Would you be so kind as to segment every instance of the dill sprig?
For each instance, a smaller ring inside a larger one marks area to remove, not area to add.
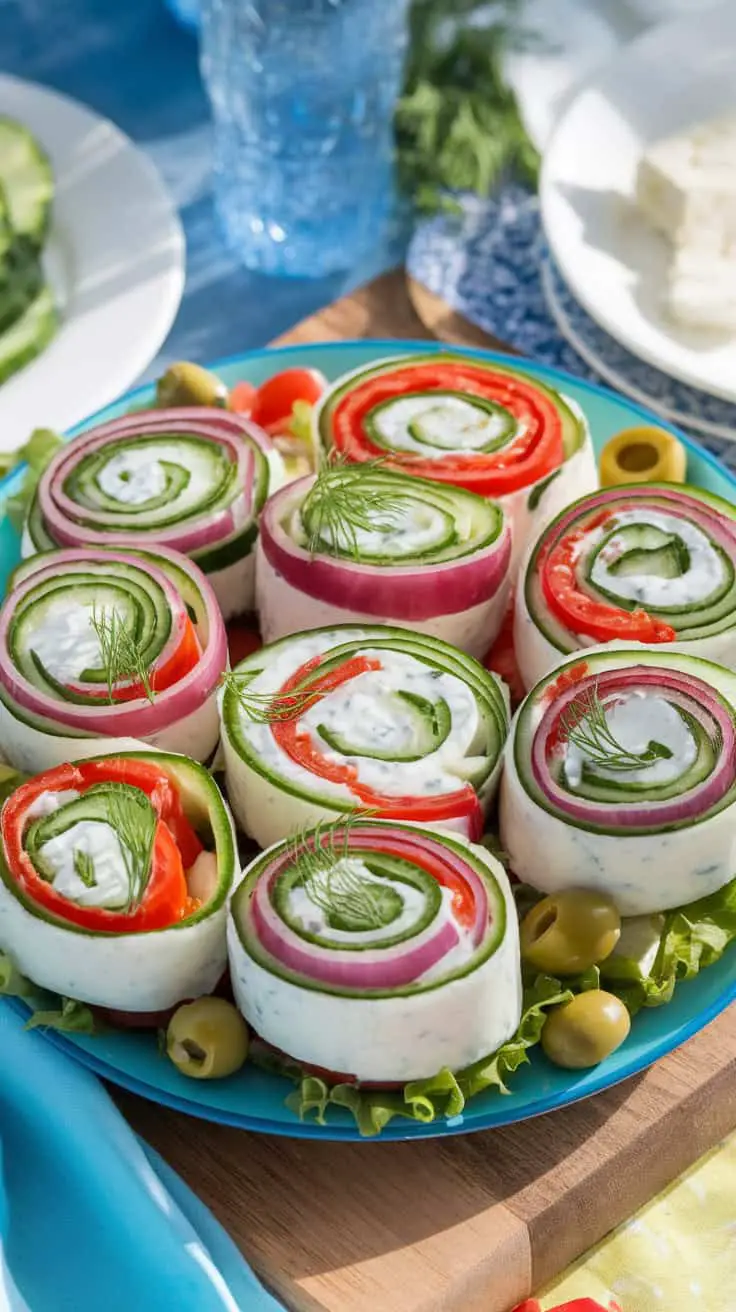
[[[360,560],[359,533],[364,532],[386,533],[398,526],[405,512],[405,499],[397,491],[393,478],[386,473],[384,459],[351,464],[338,457],[323,465],[301,507],[301,520],[306,535],[308,551],[313,554],[326,547],[336,552],[346,551],[355,561]],[[386,482],[381,483],[385,472]]]
[[[79,848],[74,850],[73,864],[74,870],[78,877],[85,886],[89,888],[95,887],[97,883],[93,862],[91,856],[86,852]]]
[[[154,695],[142,645],[127,627],[124,620],[115,609],[109,611],[104,607],[98,612],[94,606],[90,618],[90,624],[96,635],[100,646],[101,662],[105,673],[108,690],[108,699],[111,704],[115,702],[115,686],[124,681],[140,682],[149,702],[154,702]]]
[[[260,671],[244,674],[234,671],[228,671],[221,676],[221,686],[228,692],[232,692],[236,697],[242,710],[252,722],[262,724],[270,724],[298,719],[322,694],[313,690],[296,690],[284,693],[274,692],[258,692],[250,689],[250,683]]]
[[[671,758],[673,752],[666,745],[651,739],[644,752],[636,753],[626,748],[617,740],[610,727],[605,706],[599,694],[597,685],[579,701],[573,701],[561,717],[560,722],[567,743],[577,747],[589,763],[611,771],[624,773],[653,765],[658,761]]]
[[[420,211],[433,212],[449,206],[452,193],[468,191],[487,198],[502,178],[512,177],[535,188],[540,158],[522,122],[514,94],[506,82],[502,61],[506,47],[526,44],[532,36],[523,30],[521,0],[502,0],[492,7],[480,0],[413,0],[410,10],[410,45],[403,93],[396,107],[395,122],[399,177],[402,188]]]
[[[157,816],[149,800],[141,790],[128,785],[113,785],[109,793],[108,822],[117,834],[125,866],[129,892],[125,909],[129,914],[139,906],[148,881],[157,824]]]
[[[350,847],[352,826],[366,818],[366,813],[358,813],[328,824],[320,824],[295,839],[290,849],[290,865],[295,868],[309,900],[325,913],[331,927],[359,932],[384,928],[394,920],[403,903],[400,894],[389,886],[365,879],[352,864]]]

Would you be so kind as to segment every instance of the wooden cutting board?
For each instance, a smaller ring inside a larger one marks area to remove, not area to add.
[[[443,1141],[337,1144],[256,1136],[190,1119],[127,1095],[115,1095],[129,1120],[186,1180],[230,1232],[262,1279],[289,1308],[304,1312],[507,1312],[660,1190],[736,1126],[736,1008],[732,1008],[689,1043],[645,1073],[578,1105],[518,1126]],[[427,322],[445,339],[487,345],[488,339],[444,307],[423,302],[421,321],[410,301],[402,272],[388,274],[295,327],[281,342],[304,342],[352,337],[431,337]]]

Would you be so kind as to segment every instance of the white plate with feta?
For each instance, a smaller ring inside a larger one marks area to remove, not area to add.
[[[557,126],[545,155],[540,188],[543,221],[551,250],[575,297],[597,322],[637,356],[683,382],[732,401],[736,400],[736,81],[736,6],[704,4],[702,13],[658,26],[620,51],[573,99]]]
[[[112,401],[140,375],[163,342],[180,303],[184,282],[184,238],[176,210],[155,167],[117,127],[81,104],[48,89],[5,75],[0,75],[0,114],[21,123],[35,138],[50,161],[54,184],[50,229],[44,248],[45,275],[52,287],[61,322],[57,333],[39,356],[0,385],[0,450],[13,450],[24,443],[35,426],[65,430],[97,408]]]

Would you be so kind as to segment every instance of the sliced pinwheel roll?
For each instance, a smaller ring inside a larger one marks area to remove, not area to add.
[[[265,1041],[306,1065],[376,1083],[401,1082],[433,1076],[445,1068],[455,1071],[498,1049],[518,1028],[522,1002],[517,918],[508,880],[501,864],[483,848],[407,825],[357,821],[309,831],[293,842],[282,842],[253,861],[233,896],[228,924],[228,949],[235,1000],[248,1021]]]
[[[348,626],[296,634],[252,654],[229,676],[221,696],[222,732],[228,796],[241,825],[264,848],[308,825],[356,811],[368,811],[385,817],[453,828],[472,838],[481,837],[483,818],[497,785],[502,749],[509,725],[506,687],[477,662],[437,639],[386,626]]]
[[[164,545],[191,557],[208,576],[225,618],[253,609],[254,596],[254,554],[258,516],[268,494],[283,480],[283,463],[264,432],[244,418],[219,409],[196,407],[133,412],[88,431],[61,448],[42,475],[31,507],[23,541],[23,556],[54,548],[121,545]]]
[[[678,653],[639,648],[595,648],[566,661],[530,691],[517,714],[506,749],[500,807],[501,842],[510,859],[511,869],[522,881],[550,894],[574,886],[601,890],[612,897],[623,915],[649,914],[690,903],[715,892],[733,879],[736,817],[736,675],[715,664]]]
[[[573,500],[599,486],[588,424],[576,403],[524,371],[477,357],[435,353],[391,358],[341,377],[325,393],[313,413],[315,444],[354,462],[386,458],[393,469],[461,487],[500,501],[512,526],[515,563],[525,543],[534,537],[540,526]]]
[[[326,464],[318,475],[293,482],[270,498],[263,511],[257,557],[257,607],[265,643],[319,625],[374,620],[399,623],[408,628],[443,638],[480,659],[498,634],[504,616],[510,583],[511,532],[499,505],[461,489],[395,473],[373,465]]]
[[[226,906],[236,873],[236,848],[231,817],[214,781],[203,767],[183,757],[154,753],[128,753],[59,767],[31,779],[12,794],[0,813],[0,941],[20,971],[37,985],[70,998],[106,1008],[142,1014],[161,1011],[214,989],[226,968]]]
[[[584,498],[563,512],[543,532],[520,575],[515,608],[515,647],[517,663],[527,689],[558,663],[562,655],[603,642],[616,640],[672,645],[732,668],[736,665],[736,507],[699,488],[652,484],[638,487],[615,487]]]
[[[30,558],[15,571],[0,611],[0,743],[4,757],[18,769],[32,774],[63,762],[141,746],[142,742],[204,761],[211,757],[219,740],[218,686],[228,663],[225,628],[212,588],[197,567],[185,557],[161,547],[156,551],[98,549],[50,551]]]

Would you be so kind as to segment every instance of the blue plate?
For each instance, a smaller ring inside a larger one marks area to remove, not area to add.
[[[428,1125],[395,1119],[382,1131],[382,1139],[415,1139],[488,1129],[545,1113],[601,1091],[641,1071],[699,1031],[736,997],[736,951],[730,950],[721,961],[678,989],[670,1005],[638,1014],[626,1043],[599,1067],[579,1075],[552,1067],[538,1050],[514,1079],[509,1097],[490,1092],[471,1100],[461,1117]],[[198,1083],[186,1079],[159,1053],[153,1036],[123,1033],[94,1038],[47,1031],[47,1038],[105,1078],[152,1100],[205,1119],[267,1133],[316,1139],[356,1140],[360,1137],[348,1112],[331,1107],[326,1127],[301,1122],[283,1103],[291,1087],[286,1080],[248,1067],[228,1080]],[[390,355],[438,352],[448,348],[424,342],[371,341],[300,346],[252,352],[212,366],[230,385],[242,378],[258,384],[289,364],[320,369],[330,379]],[[608,391],[551,368],[524,363],[529,373],[560,387],[585,409],[597,451],[618,430],[644,422],[663,425],[656,416]],[[709,454],[678,433],[688,449],[688,480],[733,502],[736,478]],[[19,560],[19,540],[7,521],[0,521],[0,583]],[[151,387],[142,388],[93,417],[95,422],[109,419],[152,397]],[[466,350],[462,353],[507,363],[509,358],[491,352]],[[19,474],[0,482],[0,497],[18,486]]]

